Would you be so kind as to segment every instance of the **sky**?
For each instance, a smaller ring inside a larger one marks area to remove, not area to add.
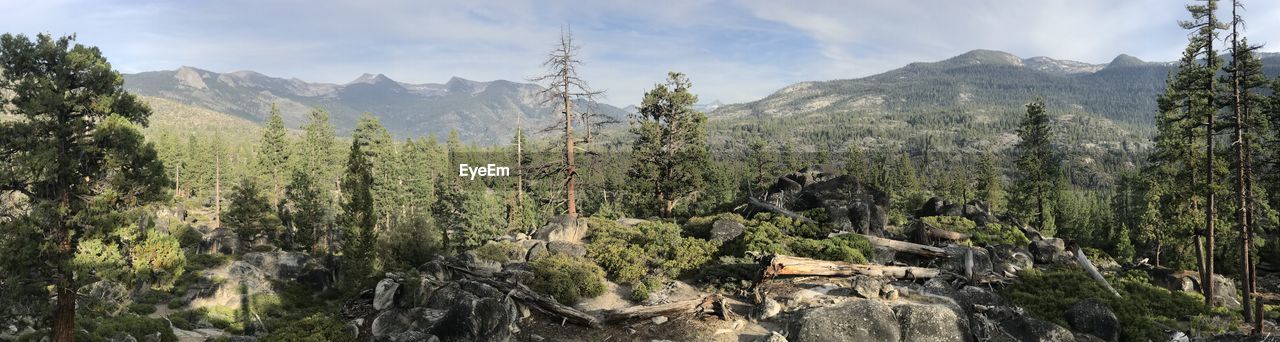
[[[702,103],[718,100],[728,103],[753,101],[795,82],[863,77],[917,62],[942,60],[974,49],[1003,50],[1025,58],[1040,56],[1104,64],[1123,52],[1148,61],[1175,61],[1186,43],[1186,33],[1176,23],[1188,17],[1181,0],[975,0],[891,0],[733,1],[685,0],[607,1],[585,0],[545,1],[509,0],[416,1],[238,0],[200,1],[40,0],[0,0],[0,32],[76,34],[80,43],[99,47],[118,70],[129,73],[192,66],[218,72],[252,70],[276,77],[297,78],[311,82],[346,83],[365,73],[382,73],[395,80],[410,83],[443,83],[453,76],[482,81],[501,79],[520,81],[536,76],[563,29],[569,28],[582,52],[580,73],[594,88],[607,90],[605,102],[620,106],[638,103],[646,90],[665,79],[668,70],[687,73]],[[1246,0],[1244,13],[1250,42],[1280,44],[1280,1]]]

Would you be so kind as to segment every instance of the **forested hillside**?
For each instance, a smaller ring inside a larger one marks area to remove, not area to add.
[[[759,101],[700,111],[696,76],[674,71],[642,93],[609,95],[637,101],[622,122],[608,125],[610,112],[591,105],[601,94],[580,71],[587,55],[566,27],[541,64],[545,72],[531,83],[451,81],[442,85],[411,85],[370,74],[345,85],[314,84],[244,72],[221,74],[192,68],[121,76],[98,48],[78,43],[75,36],[0,34],[0,340],[31,341],[770,341],[1180,341],[1259,340],[1280,334],[1280,83],[1273,54],[1259,53],[1241,32],[1245,16],[1209,0],[1187,6],[1186,49],[1174,63],[1149,63],[1122,55],[1106,66],[978,50],[940,62],[915,64],[863,79],[797,83]]]

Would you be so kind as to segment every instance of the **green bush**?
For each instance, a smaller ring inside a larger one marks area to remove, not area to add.
[[[1027,245],[1030,241],[1021,230],[1014,226],[997,223],[989,223],[984,226],[979,226],[974,222],[964,217],[950,216],[934,216],[920,219],[923,223],[936,228],[968,234],[971,236],[970,241],[975,244],[988,246],[1002,244],[1021,246]]]
[[[752,220],[748,222],[746,229],[741,237],[732,241],[721,250],[721,254],[732,256],[743,257],[749,252],[770,253],[789,253],[787,245],[790,241],[791,237],[786,235],[776,226],[772,222]]]
[[[189,303],[188,302],[180,298],[177,298],[170,300],[167,306],[170,309],[177,309],[185,306]]]
[[[631,284],[647,276],[654,275],[674,278],[689,270],[695,269],[710,260],[718,247],[718,243],[692,237],[681,236],[681,228],[672,223],[662,222],[647,222],[628,227],[620,225],[613,221],[592,217],[589,222],[591,229],[591,238],[587,245],[588,256],[600,264],[614,281]]]
[[[165,302],[170,299],[171,296],[166,293],[158,291],[148,290],[141,293],[136,300],[136,302],[141,303],[154,305],[160,303]]]
[[[177,238],[181,246],[186,247],[193,246],[197,246],[203,241],[203,236],[189,225],[185,223],[179,223],[174,226],[170,233]]]
[[[263,342],[287,341],[292,342],[296,341],[307,342],[325,342],[332,341],[336,342],[351,341],[356,341],[356,338],[347,332],[344,323],[328,315],[317,313],[295,321],[291,321],[286,324],[282,324],[282,328],[273,331],[270,335],[263,338]]]
[[[190,270],[193,271],[220,267],[230,261],[230,256],[219,254],[195,254],[188,257],[187,264]]]
[[[139,303],[135,303],[128,306],[128,311],[135,314],[142,315],[148,315],[153,313],[157,310],[154,304]]]
[[[511,255],[523,253],[523,249],[521,246],[511,242],[492,242],[481,246],[473,250],[479,258],[495,261],[501,263],[506,263],[511,261]]]
[[[710,239],[710,230],[712,229],[714,222],[724,219],[746,224],[747,220],[740,215],[735,213],[722,213],[714,215],[695,217],[689,218],[683,226],[684,232],[691,236],[706,239]]]
[[[125,316],[108,317],[97,319],[84,319],[78,320],[78,325],[92,337],[97,338],[81,339],[90,341],[101,340],[125,334],[141,341],[146,336],[158,333],[162,342],[175,342],[177,338],[168,326],[167,322],[162,319],[155,319],[139,316],[123,315]]]
[[[1066,326],[1065,314],[1078,300],[1093,298],[1103,303],[1116,314],[1122,328],[1122,339],[1127,341],[1156,340],[1163,338],[1161,325],[1167,325],[1181,318],[1205,314],[1210,311],[1194,296],[1181,292],[1172,292],[1145,282],[1143,278],[1125,275],[1108,279],[1122,296],[1118,299],[1078,268],[1062,268],[1046,271],[1031,269],[1020,272],[1015,283],[1005,289],[1005,296],[1015,304],[1024,308],[1033,316]]]
[[[531,264],[534,276],[531,286],[534,290],[550,295],[563,304],[571,305],[584,297],[590,298],[604,293],[605,289],[603,282],[604,272],[599,266],[587,259],[557,253],[534,260]]]
[[[788,246],[792,253],[797,256],[834,261],[843,261],[855,263],[867,263],[866,255],[872,253],[872,248],[865,237],[855,234],[844,234],[821,240],[809,239],[795,239]]]

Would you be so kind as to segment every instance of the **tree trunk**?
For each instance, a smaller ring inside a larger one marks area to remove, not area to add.
[[[923,279],[937,277],[941,272],[937,269],[931,268],[888,266],[869,264],[858,264],[846,262],[820,260],[782,255],[772,255],[774,256],[762,258],[761,263],[764,270],[762,279],[767,279],[779,276],[849,276],[853,275],[884,276],[903,279]]]
[[[902,252],[929,257],[942,257],[946,256],[945,250],[941,248],[925,245],[884,238],[863,234],[857,234],[867,239],[870,245],[874,247],[880,247],[890,249],[896,252]],[[842,234],[833,234],[830,236],[836,236]]]
[[[568,72],[570,65],[570,61],[566,58],[562,76],[564,81],[562,97],[564,112],[564,121],[565,119],[564,133],[566,148],[565,153],[566,169],[565,173],[566,177],[566,187],[567,215],[572,218],[577,218],[575,186],[576,169],[574,159],[574,140],[572,130],[572,115],[570,95],[569,90],[570,84]]]
[[[1214,75],[1209,75],[1205,80],[1205,87],[1204,91],[1210,95],[1206,97],[1207,104],[1206,123],[1206,151],[1205,155],[1206,161],[1205,171],[1206,175],[1205,184],[1206,197],[1205,220],[1206,231],[1205,256],[1205,264],[1208,281],[1203,281],[1203,287],[1206,304],[1213,306],[1214,285],[1212,279],[1214,273],[1215,227],[1216,200],[1213,188],[1215,182],[1214,171],[1215,139],[1215,118],[1218,108],[1215,103],[1213,94],[1215,90]],[[1206,62],[1211,69],[1216,69],[1217,65],[1210,57],[1213,50],[1213,37],[1206,37],[1205,54]],[[1208,15],[1208,25],[1213,26],[1217,25],[1215,14],[1211,10]]]

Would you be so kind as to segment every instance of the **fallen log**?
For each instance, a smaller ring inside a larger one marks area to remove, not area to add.
[[[748,204],[763,210],[788,217],[805,223],[817,223],[817,222],[809,218],[789,210],[777,206],[767,202],[756,199],[752,197],[748,197]]]
[[[672,315],[695,314],[695,317],[700,317],[709,312],[718,316],[725,320],[733,320],[736,316],[729,307],[724,298],[715,294],[700,298],[647,306],[640,305],[608,311],[605,315],[605,322],[616,322],[650,318],[658,316]]]
[[[1077,262],[1094,280],[1098,282],[1118,298],[1121,296],[1092,264],[1084,254],[1083,248],[1075,248],[1075,254]]]
[[[940,270],[932,268],[875,265],[871,264],[858,264],[846,262],[820,260],[782,255],[775,255],[761,259],[765,279],[780,276],[848,276],[855,275],[884,276],[903,279],[923,279],[936,277],[940,274]]]
[[[538,310],[548,314],[561,317],[567,322],[599,329],[602,325],[598,318],[560,303],[550,296],[536,292],[521,283],[498,280],[494,277],[477,274],[466,267],[446,263],[445,265],[455,271],[456,275],[491,286],[508,295],[510,297]]]
[[[881,247],[893,250],[896,252],[901,252],[919,255],[929,257],[942,257],[946,256],[945,250],[941,248],[920,244],[878,237],[865,234],[857,234],[867,239],[870,245],[874,247]],[[846,234],[855,234],[857,233],[841,232],[828,235],[835,236]]]

